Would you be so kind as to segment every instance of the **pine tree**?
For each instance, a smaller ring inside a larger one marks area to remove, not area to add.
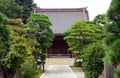
[[[48,50],[48,48],[52,45],[53,37],[53,33],[50,27],[51,27],[52,23],[51,25],[51,22],[47,16],[42,14],[32,14],[28,19],[28,26],[29,24],[28,34],[31,39],[30,38],[31,42],[35,42],[31,44],[34,45],[35,45],[33,53],[37,55],[36,58],[36,59],[38,63],[38,65],[42,65],[43,67],[43,71],[44,69],[45,59],[46,53]]]
[[[0,0],[0,12],[4,13],[8,18],[20,18],[22,15],[23,8],[17,4],[14,0]]]
[[[106,32],[106,38],[104,39],[104,43],[105,41],[107,51],[106,52],[105,62],[108,64],[116,66],[117,69],[114,76],[116,78],[120,78],[120,68],[119,70],[120,66],[120,45],[119,47],[120,43],[120,7],[119,9],[120,5],[120,0],[112,0],[112,1],[109,8],[107,12],[107,16],[111,22],[105,26]]]
[[[103,64],[102,59],[104,56],[104,50],[101,44],[102,34],[101,29],[102,31],[102,27],[101,27],[97,25],[92,22],[88,21],[78,21],[74,23],[71,27],[71,28],[64,32],[65,36],[64,38],[67,42],[69,46],[69,47],[68,51],[69,50],[76,53],[76,57],[77,55],[76,59],[82,59],[82,66],[85,73],[85,78],[96,78],[102,73],[104,65],[103,67]],[[98,66],[99,65],[101,66]]]
[[[22,16],[21,17],[24,23],[26,23],[26,21],[28,18],[28,16],[29,18],[33,10],[36,6],[37,5],[33,3],[33,0],[15,0],[15,1],[18,5],[22,7],[23,11],[22,12]]]

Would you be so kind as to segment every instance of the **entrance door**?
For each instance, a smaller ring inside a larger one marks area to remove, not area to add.
[[[48,57],[55,57],[53,58],[57,57],[55,58],[64,57],[72,57],[72,53],[68,51],[68,46],[65,40],[63,40],[63,36],[62,35],[58,35],[56,36],[55,37],[53,43],[53,44],[50,49],[49,49],[47,53]]]

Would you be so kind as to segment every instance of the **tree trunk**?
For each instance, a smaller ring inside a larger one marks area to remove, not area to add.
[[[104,75],[105,77],[103,78],[114,78],[114,66],[105,65],[104,70]]]
[[[43,64],[43,73],[45,70],[45,64]]]
[[[5,67],[1,64],[0,65],[0,78],[8,78]]]
[[[0,63],[0,78],[14,78],[14,74],[8,74],[8,72],[5,66]]]
[[[14,78],[14,75],[13,74],[9,74],[8,77],[9,78]]]
[[[4,72],[2,66],[0,64],[0,78],[6,78],[4,76]]]

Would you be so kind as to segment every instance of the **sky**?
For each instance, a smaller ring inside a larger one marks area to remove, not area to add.
[[[89,11],[89,16],[90,20],[93,20],[95,16],[99,14],[103,14],[106,13],[106,12],[109,7],[111,0],[34,0],[34,3],[36,3],[38,7],[43,8],[78,8],[87,7],[88,13]]]

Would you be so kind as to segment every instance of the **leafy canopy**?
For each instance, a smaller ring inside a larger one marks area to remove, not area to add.
[[[10,76],[14,76],[16,73],[20,68],[22,63],[23,63],[26,56],[31,54],[30,49],[29,51],[29,47],[27,41],[24,36],[25,32],[24,28],[23,27],[24,24],[22,24],[22,20],[20,19],[10,19],[9,24],[8,26],[10,30],[9,30],[11,33],[11,39],[9,45],[9,49],[6,54],[2,60],[2,62],[6,69],[7,74]],[[12,24],[11,22],[12,20]],[[6,36],[7,38],[7,35]]]
[[[14,0],[0,0],[0,11],[5,14],[8,18],[20,18],[22,14],[23,8],[17,4]]]
[[[102,45],[100,44],[103,44],[99,41],[95,42],[91,44],[88,44],[87,47],[85,47],[83,51],[84,51],[83,57],[83,61],[82,66],[85,73],[85,78],[98,78],[100,74],[101,76],[102,73],[104,68],[104,64],[102,60],[104,57],[104,49]]]
[[[24,23],[26,23],[26,21],[28,18],[28,16],[29,18],[33,10],[36,6],[36,4],[32,1],[34,0],[14,0],[21,8],[22,6],[22,11],[23,9],[21,17]]]
[[[42,14],[32,14],[28,19],[28,23],[29,27],[28,32],[29,37],[33,37],[29,40],[31,40],[31,42],[36,42],[32,44],[35,44],[35,50],[36,48],[35,54],[36,52],[38,56],[36,56],[38,64],[39,65],[43,64],[41,65],[43,65],[43,69],[44,71],[45,56],[48,48],[52,45],[53,37],[53,33],[50,27],[51,27],[52,23],[51,25],[51,22],[47,16]]]
[[[101,28],[93,23],[94,22],[84,21],[78,21],[74,23],[71,27],[71,28],[64,32],[65,36],[64,38],[67,42],[69,46],[69,50],[72,51],[80,51],[78,50],[82,49],[83,46],[90,43],[95,41],[95,40],[100,38],[100,36],[99,38],[100,34],[95,34],[98,33],[101,31]]]
[[[78,21],[74,23],[71,27],[71,28],[64,32],[65,36],[64,38],[67,42],[69,46],[69,50],[76,53],[76,57],[77,55],[76,59],[80,59],[84,60],[82,61],[82,65],[85,73],[85,78],[96,78],[102,73],[103,69],[103,64],[102,59],[104,56],[104,51],[103,46],[102,46],[100,41],[98,43],[98,39],[99,40],[101,40],[103,35],[102,34],[101,29],[102,31],[102,27],[101,27],[97,25],[93,22],[87,21]],[[101,66],[98,66],[99,65]]]
[[[119,72],[120,64],[120,48],[119,50],[120,46],[119,48],[120,42],[120,7],[119,9],[120,5],[120,0],[112,0],[112,1],[109,8],[107,12],[107,16],[111,22],[105,26],[106,33],[105,31],[106,35],[104,39],[104,43],[106,44],[106,56],[104,60],[106,64],[112,65],[116,66],[116,70],[114,76],[115,78],[119,78],[120,76],[120,70]]]

